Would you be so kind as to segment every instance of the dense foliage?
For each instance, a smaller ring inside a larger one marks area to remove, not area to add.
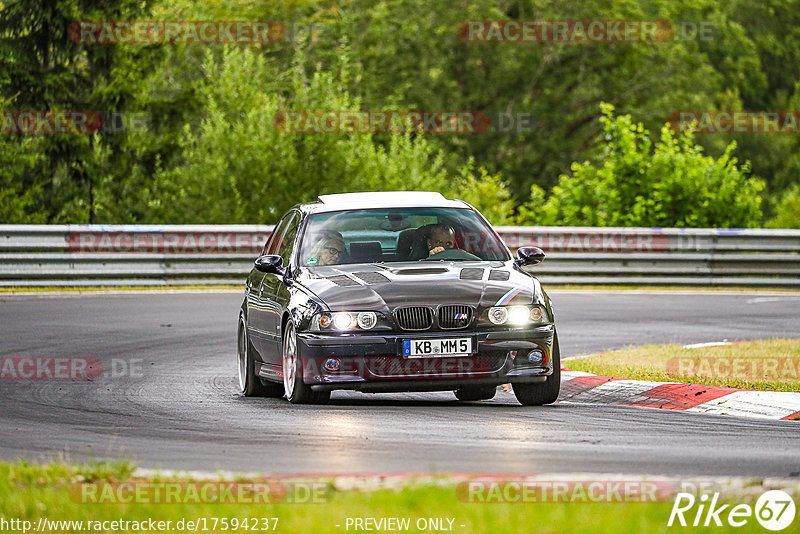
[[[460,197],[481,208],[495,224],[555,224],[800,227],[796,209],[800,174],[800,136],[789,134],[677,134],[663,127],[671,113],[680,110],[792,110],[800,104],[800,0],[731,1],[707,0],[593,0],[568,4],[554,0],[470,0],[454,3],[417,0],[264,0],[199,3],[188,0],[0,0],[0,109],[5,110],[94,110],[123,113],[127,128],[90,134],[0,135],[0,223],[52,222],[151,223],[271,223],[288,205],[333,191],[429,189]],[[504,131],[475,134],[289,133],[276,130],[274,118],[280,110],[467,110],[533,119]],[[279,43],[217,44],[144,43],[90,44],[71,41],[68,29],[73,22],[113,20],[276,20],[288,30]],[[463,20],[548,19],[668,20],[676,32],[668,42],[588,43],[462,42],[457,31]]]
[[[605,140],[599,166],[588,162],[573,164],[571,175],[561,175],[546,202],[542,202],[543,193],[533,188],[531,201],[521,209],[521,215],[528,224],[589,226],[710,227],[753,227],[759,225],[762,181],[746,177],[747,166],[739,167],[732,154],[736,146],[733,141],[717,159],[704,155],[702,147],[695,145],[692,131],[676,134],[666,125],[661,130],[660,139],[653,145],[648,131],[640,124],[634,124],[629,116],[613,117],[613,106],[605,105],[602,119]]]

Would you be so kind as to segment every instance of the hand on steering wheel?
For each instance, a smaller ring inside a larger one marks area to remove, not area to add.
[[[429,256],[419,261],[436,261],[441,260],[445,261],[450,260],[472,260],[479,261],[482,259],[475,255],[460,249],[446,249],[442,247],[436,247],[429,252]]]

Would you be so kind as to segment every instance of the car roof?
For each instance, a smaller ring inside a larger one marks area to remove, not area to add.
[[[383,192],[365,192],[319,195],[318,201],[301,205],[300,208],[308,212],[327,212],[354,209],[385,208],[431,207],[454,208],[468,208],[468,204],[462,201],[448,199],[438,192],[414,191],[387,191]]]

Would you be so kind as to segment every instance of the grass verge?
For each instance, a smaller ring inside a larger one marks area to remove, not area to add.
[[[588,357],[565,361],[565,366],[571,369],[595,374],[629,379],[668,382],[694,383],[743,389],[777,391],[800,391],[800,339],[773,339],[764,341],[742,342],[728,345],[696,348],[685,348],[681,345],[649,345],[608,352]]]
[[[137,501],[120,504],[84,503],[79,487],[85,484],[102,485],[134,481],[151,484],[182,479],[154,477],[134,480],[130,463],[76,465],[60,463],[37,465],[24,462],[18,463],[0,463],[0,519],[30,521],[34,531],[41,517],[51,521],[81,521],[84,532],[88,521],[171,521],[173,526],[180,522],[206,520],[199,524],[198,532],[231,532],[266,531],[260,518],[268,518],[269,531],[288,532],[353,532],[354,527],[346,528],[348,518],[410,518],[411,532],[429,530],[417,528],[417,520],[444,519],[444,525],[449,526],[448,519],[453,519],[451,531],[464,533],[513,532],[561,533],[568,532],[622,534],[658,533],[669,531],[667,524],[674,496],[671,492],[661,502],[595,503],[578,502],[540,503],[469,503],[456,489],[456,484],[445,484],[406,485],[396,489],[364,490],[338,490],[329,482],[325,502],[314,503],[246,504],[237,503],[161,504]],[[753,502],[757,496],[751,493],[738,495],[723,494],[723,502]],[[233,521],[258,518],[258,528],[231,528]],[[759,524],[752,518],[736,532],[764,532]],[[678,529],[693,532],[719,532],[719,526]],[[93,531],[115,532],[138,531],[132,527],[115,529],[110,525]],[[80,531],[76,525],[59,527],[60,532]],[[193,529],[171,527],[164,532],[184,532]],[[223,527],[222,517],[227,520],[228,528]],[[216,517],[217,528],[211,528]],[[272,518],[278,518],[277,526]]]

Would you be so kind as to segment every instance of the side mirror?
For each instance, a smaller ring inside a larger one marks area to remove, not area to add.
[[[542,262],[545,258],[545,254],[543,250],[537,247],[531,247],[525,246],[519,248],[517,252],[518,259],[514,262],[519,266],[530,265],[536,265]]]
[[[258,271],[269,274],[276,274],[281,275],[285,272],[282,267],[283,261],[282,257],[277,255],[266,255],[258,257],[255,261],[255,267]]]

